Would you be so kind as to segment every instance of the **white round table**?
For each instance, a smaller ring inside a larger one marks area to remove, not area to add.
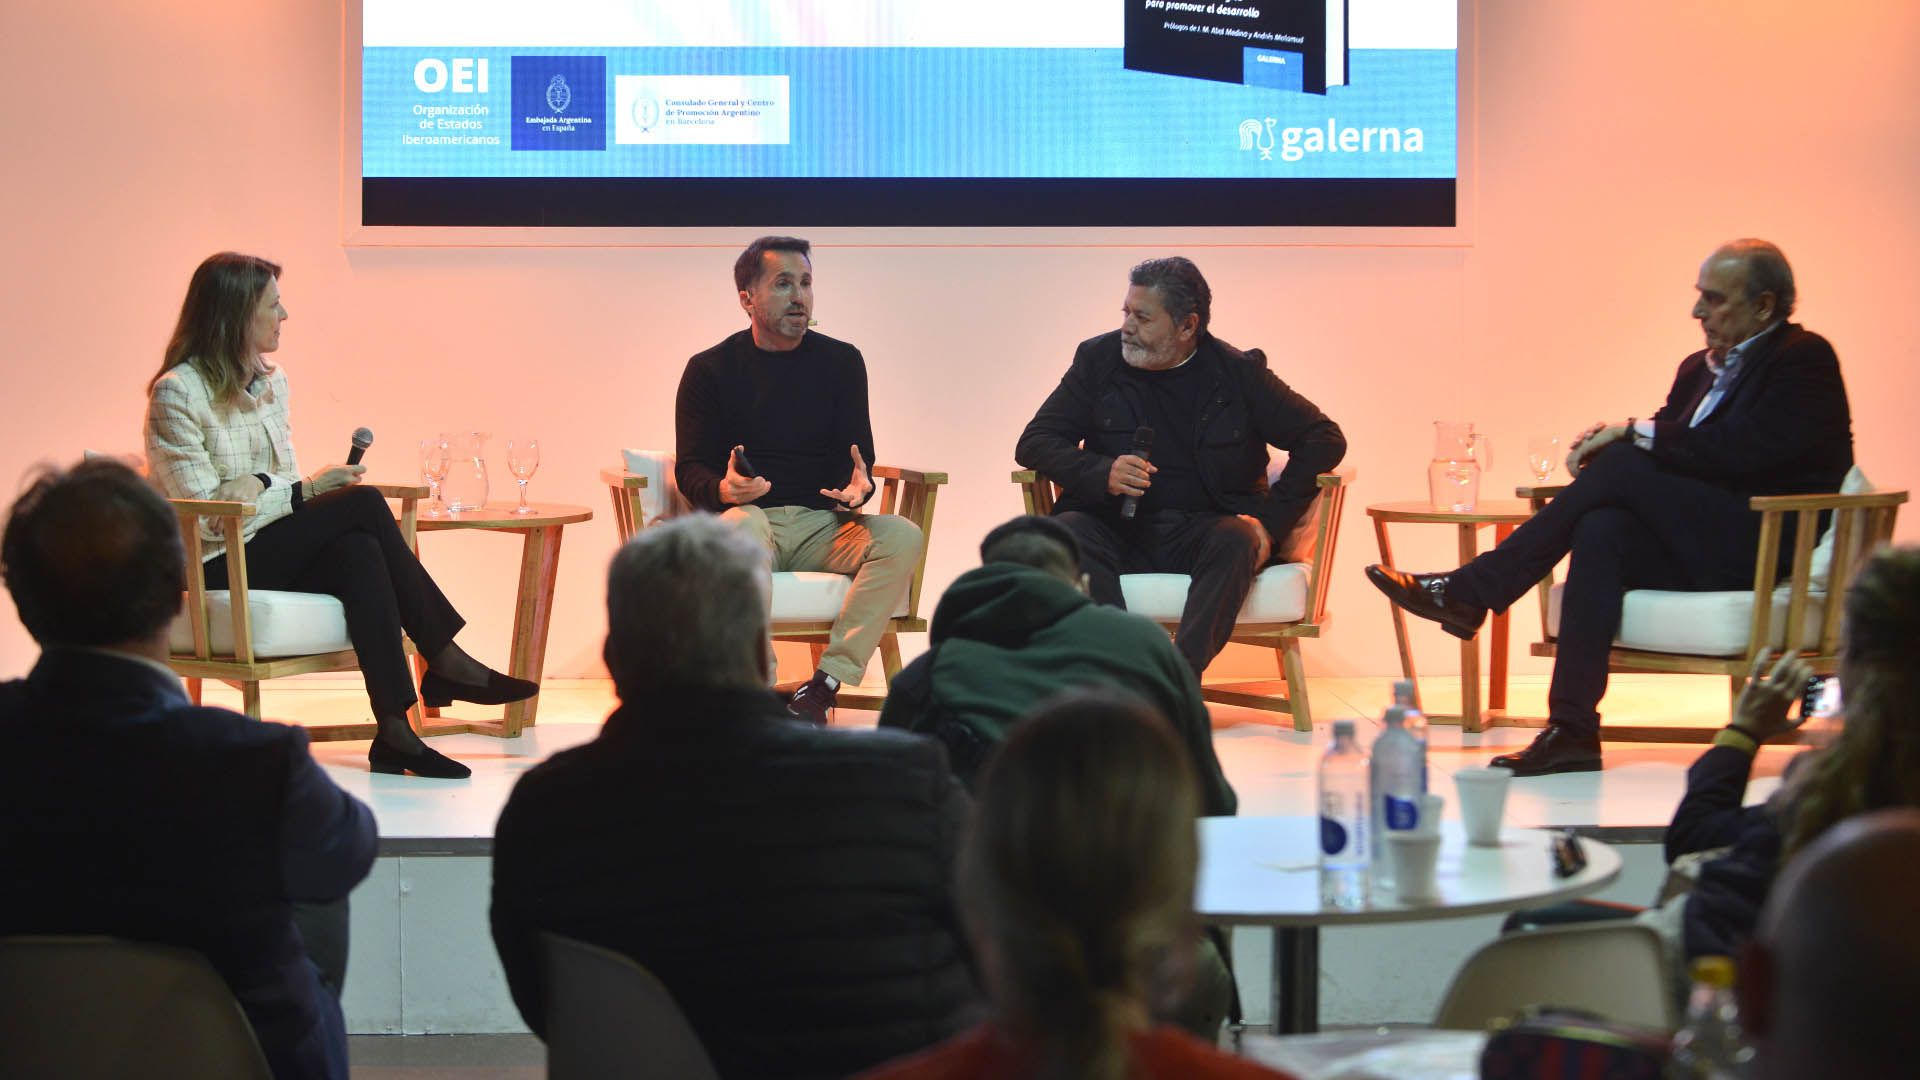
[[[1274,927],[1274,1030],[1285,1035],[1318,1030],[1319,927],[1451,918],[1543,906],[1591,894],[1614,882],[1621,869],[1621,857],[1603,842],[1582,838],[1587,867],[1566,878],[1554,875],[1548,830],[1505,828],[1500,847],[1468,847],[1459,821],[1443,821],[1436,873],[1439,899],[1413,904],[1398,901],[1391,888],[1374,885],[1370,905],[1357,911],[1321,905],[1318,858],[1319,821],[1314,816],[1201,818],[1201,854],[1195,904],[1198,914],[1210,924]]]

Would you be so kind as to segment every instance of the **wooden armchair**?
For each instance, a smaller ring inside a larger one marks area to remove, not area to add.
[[[1202,685],[1202,697],[1208,701],[1292,715],[1295,730],[1312,731],[1312,719],[1299,639],[1319,636],[1330,618],[1326,605],[1343,504],[1351,470],[1320,474],[1314,508],[1291,538],[1275,538],[1277,548],[1294,540],[1293,561],[1268,566],[1257,576],[1237,620],[1231,642],[1273,648],[1285,688],[1283,693],[1269,680],[1252,683]],[[1180,574],[1122,574],[1120,579],[1127,609],[1152,619],[1170,632],[1177,628],[1191,578]],[[1011,477],[1022,489],[1027,513],[1052,514],[1058,487],[1033,470],[1017,470]]]
[[[879,646],[883,672],[888,683],[902,667],[898,634],[927,631],[927,621],[918,615],[926,563],[926,550],[931,546],[938,489],[949,481],[948,474],[874,464],[869,473],[880,489],[867,505],[871,512],[901,515],[920,527],[926,540],[907,593],[888,624]],[[771,626],[773,640],[807,642],[816,666],[826,647],[832,625],[851,580],[847,575],[818,572],[778,572],[773,575]],[[672,483],[673,455],[662,451],[626,450],[626,467],[601,470],[601,480],[608,485],[620,539],[623,544],[644,528],[684,511],[687,506]],[[838,707],[878,710],[886,696],[847,685],[838,693]]]
[[[1760,540],[1751,590],[1723,591],[1630,590],[1625,597],[1621,624],[1607,666],[1612,672],[1713,674],[1727,677],[1736,699],[1761,648],[1798,651],[1818,675],[1835,673],[1843,595],[1854,574],[1875,548],[1890,541],[1899,507],[1909,499],[1905,490],[1875,493],[1762,496],[1750,499],[1750,508],[1761,514]],[[1666,725],[1608,726],[1604,736],[1611,741],[1708,742],[1714,729]],[[1561,587],[1550,572],[1538,588],[1543,641],[1532,647],[1533,656],[1556,657]],[[1516,494],[1530,501],[1535,513],[1566,486],[1520,486]],[[1777,570],[1785,522],[1795,520],[1791,569],[1783,582]],[[1831,513],[1828,530],[1819,530],[1820,514]]]
[[[203,679],[212,678],[240,688],[246,715],[261,718],[260,682],[304,673],[358,669],[357,657],[348,638],[343,608],[336,598],[322,594],[250,589],[241,524],[255,513],[253,504],[236,501],[171,499],[180,521],[187,552],[188,586],[185,609],[172,627],[169,664],[185,681],[193,702],[200,703]],[[200,520],[210,517],[226,542],[229,589],[213,590],[206,588]],[[415,546],[418,501],[430,494],[426,485],[364,484],[400,504],[400,527],[410,546]],[[365,721],[305,727],[314,741],[371,739],[378,730],[370,718]],[[416,731],[425,723],[418,701],[409,714]]]

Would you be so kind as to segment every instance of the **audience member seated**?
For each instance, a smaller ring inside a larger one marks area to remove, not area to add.
[[[1920,1058],[1920,1032],[1908,1011],[1920,992],[1920,925],[1913,917],[1913,898],[1920,893],[1920,812],[1905,808],[1863,814],[1836,825],[1789,862],[1762,912],[1758,929],[1741,955],[1737,989],[1743,1025],[1756,1053],[1748,1074],[1756,1080],[1790,1080],[1821,1076],[1868,1080],[1913,1076]]]
[[[293,905],[312,903],[308,935],[341,943],[330,966],[344,970],[345,897],[372,867],[377,837],[369,809],[334,785],[312,759],[303,730],[191,704],[166,662],[168,631],[182,604],[186,556],[176,515],[160,494],[122,464],[100,459],[40,476],[14,504],[0,542],[0,564],[22,622],[43,651],[28,677],[0,687],[0,934],[98,934],[185,947],[203,953],[235,993],[277,1078],[345,1078],[348,1074],[343,1014],[304,947]]]
[[[936,1078],[1152,1078],[1269,1077],[1281,1075],[1157,1022],[1180,997],[1193,964],[1198,933],[1192,902],[1198,858],[1198,792],[1190,766],[1166,723],[1131,699],[1105,691],[1069,691],[1014,728],[981,775],[978,805],[960,861],[959,886],[969,931],[994,1007],[989,1022],[937,1048],[866,1074],[873,1080]]]
[[[1884,550],[1868,562],[1845,595],[1839,675],[1842,721],[1832,745],[1796,757],[1779,789],[1761,805],[1742,806],[1757,746],[1796,728],[1803,720],[1787,716],[1809,675],[1805,665],[1788,656],[1762,675],[1763,656],[1736,708],[1735,720],[1689,770],[1687,791],[1666,834],[1667,858],[1724,847],[1728,852],[1703,864],[1677,915],[1684,956],[1733,955],[1752,932],[1779,866],[1838,822],[1867,811],[1892,807],[1920,807],[1920,634],[1920,547]]]
[[[978,996],[948,884],[969,801],[936,742],[902,733],[817,728],[796,719],[769,687],[774,668],[767,619],[770,578],[763,547],[749,534],[701,514],[647,529],[615,555],[609,576],[606,660],[621,701],[594,742],[553,756],[520,779],[496,825],[492,931],[517,1006],[536,1034],[548,1027],[538,931],[549,931],[627,954],[657,976],[682,1008],[723,1076],[840,1077],[946,1038],[977,1018]]]
[[[1038,702],[1065,688],[1096,685],[1132,693],[1171,721],[1199,775],[1204,815],[1231,815],[1237,807],[1236,795],[1221,771],[1197,678],[1157,624],[1119,608],[1095,605],[1087,594],[1078,541],[1067,528],[1052,518],[1029,515],[1013,519],[990,532],[980,547],[983,565],[958,577],[940,600],[931,625],[931,648],[893,678],[879,724],[930,734],[946,744],[956,773],[971,786],[988,753],[1003,740],[1010,725]]]

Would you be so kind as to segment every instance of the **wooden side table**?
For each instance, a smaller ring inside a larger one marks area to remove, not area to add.
[[[531,503],[534,513],[518,514],[508,505],[446,513],[433,518],[421,512],[416,529],[420,533],[468,529],[516,534],[524,537],[508,675],[538,683],[542,678],[563,527],[592,519],[592,512],[584,506],[549,503]],[[468,732],[511,738],[535,723],[539,696],[507,705],[502,720],[436,724],[429,722],[421,734]],[[427,708],[428,720],[439,716],[439,709]]]
[[[1494,526],[1496,545],[1532,516],[1530,503],[1519,500],[1482,500],[1472,512],[1437,511],[1426,500],[1370,504],[1365,512],[1372,518],[1382,565],[1396,569],[1386,528],[1388,524],[1451,524],[1457,528],[1459,566],[1477,556],[1477,533],[1483,526]],[[1469,734],[1497,726],[1544,727],[1544,718],[1517,717],[1507,714],[1509,614],[1491,615],[1488,703],[1483,711],[1480,700],[1479,636],[1461,642],[1461,714],[1427,714],[1430,723],[1457,724]],[[1418,704],[1418,684],[1403,611],[1389,600],[1403,676],[1415,682],[1415,699]]]

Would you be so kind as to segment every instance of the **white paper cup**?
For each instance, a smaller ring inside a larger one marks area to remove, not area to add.
[[[1396,896],[1400,901],[1410,903],[1431,901],[1439,898],[1435,872],[1440,842],[1439,834],[1410,831],[1396,831],[1387,834],[1386,838],[1394,873],[1394,887]]]
[[[1499,846],[1505,800],[1513,771],[1504,767],[1471,767],[1457,770],[1454,777],[1467,838],[1471,845],[1484,847]]]

